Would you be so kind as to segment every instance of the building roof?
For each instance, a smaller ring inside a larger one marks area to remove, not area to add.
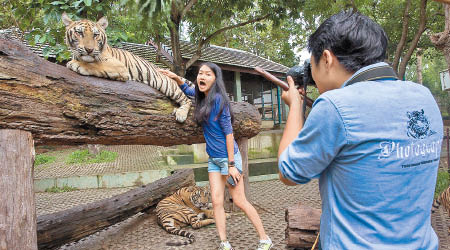
[[[156,48],[150,45],[139,44],[135,43],[125,42],[121,42],[117,46],[113,46],[115,47],[123,49],[128,51],[145,59],[151,62],[161,68],[168,68],[164,63],[160,62],[156,62],[156,54],[157,56]],[[161,57],[165,59],[163,56]]]
[[[283,65],[245,51],[231,48],[221,47],[223,46],[210,45],[202,49],[202,53],[199,61],[209,61],[218,64],[225,65],[229,65],[233,66],[246,68],[252,70],[257,66],[261,67],[267,71],[281,73],[285,73],[290,69]],[[197,48],[196,45],[186,41],[180,41],[180,47],[183,58],[189,60],[195,53]],[[163,46],[170,54],[173,54],[170,48]]]

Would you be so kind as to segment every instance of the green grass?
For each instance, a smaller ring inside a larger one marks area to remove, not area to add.
[[[437,198],[441,192],[442,192],[447,188],[449,187],[449,173],[445,171],[439,171],[438,174],[437,178],[435,191],[434,198]]]
[[[45,192],[56,193],[69,192],[77,190],[77,188],[67,186],[67,185],[63,186],[62,188],[58,187],[47,188],[45,191]]]
[[[68,164],[85,164],[96,163],[111,162],[115,161],[118,155],[117,152],[114,152],[103,150],[99,153],[96,155],[90,154],[88,150],[84,150],[78,150],[73,152],[67,157],[66,162]]]
[[[43,154],[37,154],[35,160],[34,165],[36,166],[49,163],[55,162],[56,158],[55,156],[51,156]]]

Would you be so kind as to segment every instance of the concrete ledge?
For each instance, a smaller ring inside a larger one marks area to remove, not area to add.
[[[57,178],[35,179],[34,182],[34,192],[43,192],[49,188],[62,188],[67,186],[79,189],[106,188],[112,188],[136,186],[144,185],[165,177],[170,176],[170,170],[147,170],[149,171],[130,172],[113,174],[109,174],[89,176],[83,176],[61,177]]]
[[[268,175],[250,176],[249,178],[249,182],[256,182],[263,181],[274,180],[279,179],[279,175],[277,174],[268,174]],[[196,182],[196,185],[199,186],[205,186],[209,184],[209,181],[199,181],[201,182]]]

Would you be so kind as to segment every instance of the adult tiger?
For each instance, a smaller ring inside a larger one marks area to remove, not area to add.
[[[185,187],[178,190],[172,195],[160,201],[156,207],[157,221],[166,231],[172,234],[183,236],[188,238],[188,240],[181,242],[167,242],[167,245],[175,246],[191,244],[195,241],[194,235],[191,233],[180,228],[190,225],[195,229],[214,223],[213,214],[209,189],[205,187],[189,186],[191,187]]]
[[[66,27],[65,40],[67,45],[72,53],[72,60],[66,64],[68,68],[82,75],[88,75],[122,81],[132,80],[145,83],[154,88],[160,91],[168,97],[178,103],[180,107],[174,110],[177,121],[181,123],[185,121],[192,103],[190,99],[182,92],[175,81],[157,71],[157,67],[153,64],[125,50],[110,47],[107,43],[107,38],[105,30],[108,25],[107,17],[103,17],[95,23],[89,20],[72,21],[66,13],[62,13],[62,20]]]

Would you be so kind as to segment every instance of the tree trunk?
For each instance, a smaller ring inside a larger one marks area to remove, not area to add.
[[[39,249],[51,249],[82,238],[123,220],[137,213],[150,208],[155,205],[162,199],[170,195],[180,188],[187,186],[195,185],[194,177],[194,173],[192,169],[181,169],[170,176],[149,184],[112,197],[85,205],[81,205],[62,211],[50,214],[43,215],[38,217],[37,224],[38,241]],[[13,249],[24,249],[22,248],[10,248]]]
[[[423,54],[423,50],[420,48],[418,48],[416,53],[417,59],[417,81],[419,84],[423,84],[423,76],[422,72],[423,72],[422,60]]]
[[[61,144],[71,145],[78,144],[102,144],[109,145],[128,144],[159,145],[163,146],[185,144],[203,143],[204,139],[201,127],[194,123],[191,114],[183,125],[176,122],[175,117],[171,114],[177,105],[170,102],[168,98],[147,85],[131,81],[125,82],[113,81],[100,78],[82,76],[62,66],[46,61],[34,54],[19,42],[5,39],[0,36],[0,128],[20,129],[31,132],[37,145],[42,144],[50,145]],[[260,115],[255,107],[245,102],[231,103],[232,108],[235,112],[235,119],[233,126],[236,138],[245,137],[250,138],[259,133],[261,122]]]
[[[287,245],[290,247],[302,248],[306,248],[310,249],[312,247],[319,232],[321,211],[320,209],[315,209],[304,205],[298,204],[290,207],[285,210],[285,219],[287,223],[286,234]]]
[[[0,213],[0,250],[15,249],[26,250],[33,249],[37,249],[36,223],[35,204],[33,186],[33,173],[34,147],[31,133],[18,130],[0,130]]]
[[[399,76],[402,80],[403,79],[406,71],[406,67],[414,51],[417,47],[417,45],[422,35],[426,28],[427,19],[426,12],[427,4],[427,0],[421,0],[420,8],[420,12],[419,27],[413,39],[410,44],[408,50],[402,59],[398,71],[398,78]]]
[[[411,0],[406,0],[405,5],[405,7],[402,20],[402,32],[401,37],[398,44],[397,45],[396,50],[394,56],[393,64],[393,68],[398,74],[398,66],[401,56],[403,50],[406,42],[409,24],[410,15],[409,14],[409,10],[411,6]]]
[[[239,147],[239,151],[240,151],[242,158],[243,180],[241,181],[244,181],[244,192],[247,199],[249,201],[251,200],[249,194],[250,196],[249,187],[249,177],[248,158],[248,138],[240,138],[237,142]]]
[[[240,138],[237,142],[242,158],[242,171],[243,177],[240,181],[244,181],[244,193],[248,201],[251,202],[250,194],[249,189],[249,179],[248,158],[248,139],[246,138]],[[232,198],[230,193],[229,192],[228,188],[226,188],[225,196],[224,201],[224,207],[226,210],[236,212],[240,210],[232,201]]]
[[[440,50],[441,50],[446,60],[448,67],[450,73],[450,3],[448,4],[443,4],[445,9],[445,29],[444,31],[439,33],[433,34],[430,37],[431,42]]]

